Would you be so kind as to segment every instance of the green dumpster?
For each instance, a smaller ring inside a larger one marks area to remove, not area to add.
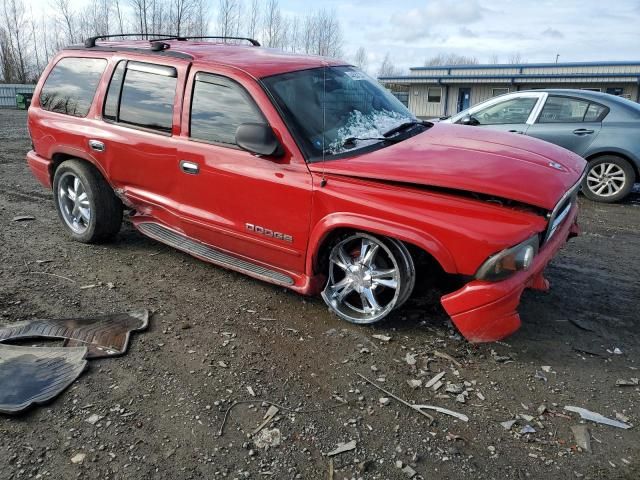
[[[33,94],[31,93],[19,93],[17,94],[16,95],[16,104],[18,109],[25,110],[29,108],[32,98]]]

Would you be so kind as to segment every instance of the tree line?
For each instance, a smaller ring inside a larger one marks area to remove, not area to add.
[[[283,13],[278,0],[89,0],[82,7],[74,8],[70,0],[50,0],[51,15],[36,15],[28,0],[0,0],[0,83],[34,83],[51,58],[63,47],[83,42],[87,38],[99,35],[116,35],[130,32],[139,34],[141,39],[150,38],[156,33],[180,36],[246,36],[257,39],[265,46],[277,48],[292,52],[338,57],[342,55],[343,43],[342,27],[334,12],[322,9],[301,15]]]

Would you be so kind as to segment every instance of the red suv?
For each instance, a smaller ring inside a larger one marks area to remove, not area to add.
[[[68,233],[81,243],[111,239],[120,229],[124,208],[133,211],[132,223],[143,234],[209,262],[309,295],[319,294],[338,316],[353,323],[368,324],[381,320],[408,299],[415,287],[445,279],[450,291],[440,300],[460,332],[471,341],[493,341],[511,334],[521,325],[517,309],[524,288],[548,289],[542,270],[568,238],[577,233],[577,194],[586,161],[567,150],[531,138],[452,125],[421,122],[375,80],[345,62],[312,56],[293,55],[253,45],[218,43],[205,39],[166,38],[149,41],[99,41],[92,37],[83,45],[65,48],[51,61],[35,90],[28,123],[34,149],[27,154],[28,165],[41,183],[53,190],[58,213]]]

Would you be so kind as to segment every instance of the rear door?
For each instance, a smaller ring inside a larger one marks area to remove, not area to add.
[[[110,81],[102,110],[104,125],[92,146],[102,158],[110,180],[136,207],[139,213],[149,213],[171,225],[179,222],[179,209],[176,202],[179,192],[176,180],[178,173],[177,153],[173,137],[179,133],[181,104],[176,98],[176,92],[182,91],[187,69],[186,63],[174,60],[170,64],[122,59],[117,63]]]
[[[184,231],[191,237],[239,256],[290,272],[303,273],[309,227],[312,191],[311,175],[304,161],[270,101],[255,80],[236,71],[222,67],[217,72],[194,65],[191,70],[184,101],[183,132],[179,139],[179,157],[181,168],[175,181],[180,188]],[[269,123],[284,146],[285,154],[281,157],[261,157],[240,149],[235,142],[235,131],[241,123]]]
[[[588,100],[565,96],[555,95],[549,95],[536,120],[527,131],[528,135],[550,142],[570,150],[579,155],[583,155],[589,146],[596,138],[602,128],[602,120],[608,111],[606,107]]]

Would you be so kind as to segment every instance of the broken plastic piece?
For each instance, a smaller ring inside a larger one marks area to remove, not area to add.
[[[625,429],[631,428],[631,425],[621,422],[616,420],[610,419],[599,414],[580,407],[570,406],[565,406],[564,408],[565,410],[577,413],[584,419],[596,423],[604,424],[615,427]]]
[[[88,351],[86,347],[67,348],[45,347],[31,347],[13,346],[0,344],[0,413],[14,414],[23,411],[32,405],[45,403],[58,395],[77,379],[87,366],[86,356]]]
[[[339,443],[335,449],[327,454],[328,457],[334,456],[348,451],[354,450],[356,447],[356,440],[352,440],[352,441],[344,443]]]
[[[64,347],[86,346],[88,350],[87,358],[99,358],[123,355],[127,350],[131,331],[142,331],[148,327],[149,312],[145,310],[135,312],[103,315],[90,318],[50,319],[37,319],[19,322],[0,327],[0,342],[11,340],[37,338],[53,338],[64,339]]]

